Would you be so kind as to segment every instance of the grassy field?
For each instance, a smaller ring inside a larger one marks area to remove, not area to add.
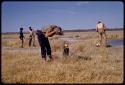
[[[25,37],[24,48],[20,48],[21,42],[18,38],[19,35],[15,34],[9,34],[11,35],[3,34],[2,35],[2,48],[1,65],[2,82],[5,83],[84,83],[122,83],[124,78],[123,74],[123,47],[107,47],[109,48],[101,47],[95,47],[96,42],[97,44],[98,36],[96,32],[65,32],[63,37],[68,37],[72,38],[77,37],[81,39],[83,41],[69,42],[69,46],[70,52],[69,56],[65,57],[62,54],[62,50],[61,46],[63,41],[58,37],[60,36],[53,36],[55,37],[49,39],[52,49],[52,55],[54,56],[54,60],[53,62],[49,62],[43,63],[41,61],[40,48],[36,38],[36,47],[33,47],[29,48],[28,45],[28,41],[27,34],[25,34]],[[123,31],[108,31],[107,34],[108,39],[123,39]]]

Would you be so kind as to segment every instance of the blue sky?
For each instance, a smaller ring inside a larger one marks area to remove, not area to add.
[[[123,18],[124,20],[123,13],[123,3],[119,1],[99,1],[75,1],[53,1],[44,2],[46,1],[37,2],[33,1],[28,2],[24,1],[25,2],[14,1],[9,2],[5,1],[2,4],[2,32],[18,32],[20,27],[24,27],[24,31],[28,31],[28,27],[30,26],[34,28],[36,31],[36,29],[40,29],[47,25],[51,24],[55,24],[60,26],[61,28],[66,30],[75,29],[91,29],[95,28],[96,23],[100,20],[106,24],[107,28],[123,28],[123,23],[124,25]]]

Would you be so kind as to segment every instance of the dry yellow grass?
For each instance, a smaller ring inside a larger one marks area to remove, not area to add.
[[[25,42],[25,48],[19,48],[19,43],[20,41],[15,37],[16,35],[11,36],[6,40],[7,35],[2,36],[2,54],[1,58],[2,62],[1,64],[2,68],[2,82],[5,83],[84,83],[122,83],[123,81],[123,47],[114,47],[104,48],[106,47],[99,48],[95,47],[95,43],[97,42],[97,34],[94,32],[79,32],[81,33],[76,33],[76,35],[73,34],[75,33],[65,33],[65,36],[70,36],[74,37],[74,36],[78,35],[83,38],[84,42],[73,42],[69,44],[70,51],[70,55],[64,58],[62,54],[61,56],[62,49],[61,51],[61,44],[62,46],[61,40],[56,38],[52,38],[51,37],[50,42],[52,49],[53,54],[56,58],[53,62],[49,62],[43,63],[41,61],[40,48],[37,42],[37,47],[33,48],[28,48],[28,44],[29,43]],[[123,38],[123,36],[122,31],[118,32],[114,31],[110,31],[110,34],[108,31],[107,34],[113,35],[117,35],[120,36],[116,38]],[[12,41],[9,40],[10,39],[12,39]],[[11,44],[7,44],[10,43],[11,42]]]

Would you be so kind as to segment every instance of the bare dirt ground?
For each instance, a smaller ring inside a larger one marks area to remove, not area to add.
[[[116,46],[112,47],[104,48],[106,47],[96,47],[95,45],[97,42],[98,38],[98,34],[95,32],[66,32],[65,31],[64,36],[54,36],[53,38],[49,38],[50,43],[52,48],[52,54],[55,58],[53,62],[49,62],[43,63],[41,61],[40,48],[36,38],[36,47],[33,47],[29,48],[28,45],[28,36],[29,35],[25,34],[24,48],[20,48],[20,44],[21,42],[18,38],[19,35],[15,34],[2,34],[2,54],[1,59],[2,63],[1,67],[2,81],[4,83],[84,83],[122,83],[124,78],[123,73],[123,46],[119,47]],[[123,31],[108,31],[107,34],[108,39],[123,39]],[[62,47],[62,42],[64,42],[64,38],[69,42],[69,46],[70,52],[69,56],[65,57],[62,54],[62,50],[61,45]]]

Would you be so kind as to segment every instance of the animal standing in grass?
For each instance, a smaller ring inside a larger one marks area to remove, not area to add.
[[[63,54],[64,56],[68,56],[69,54],[69,48],[68,43],[65,42],[64,45],[63,50]]]

